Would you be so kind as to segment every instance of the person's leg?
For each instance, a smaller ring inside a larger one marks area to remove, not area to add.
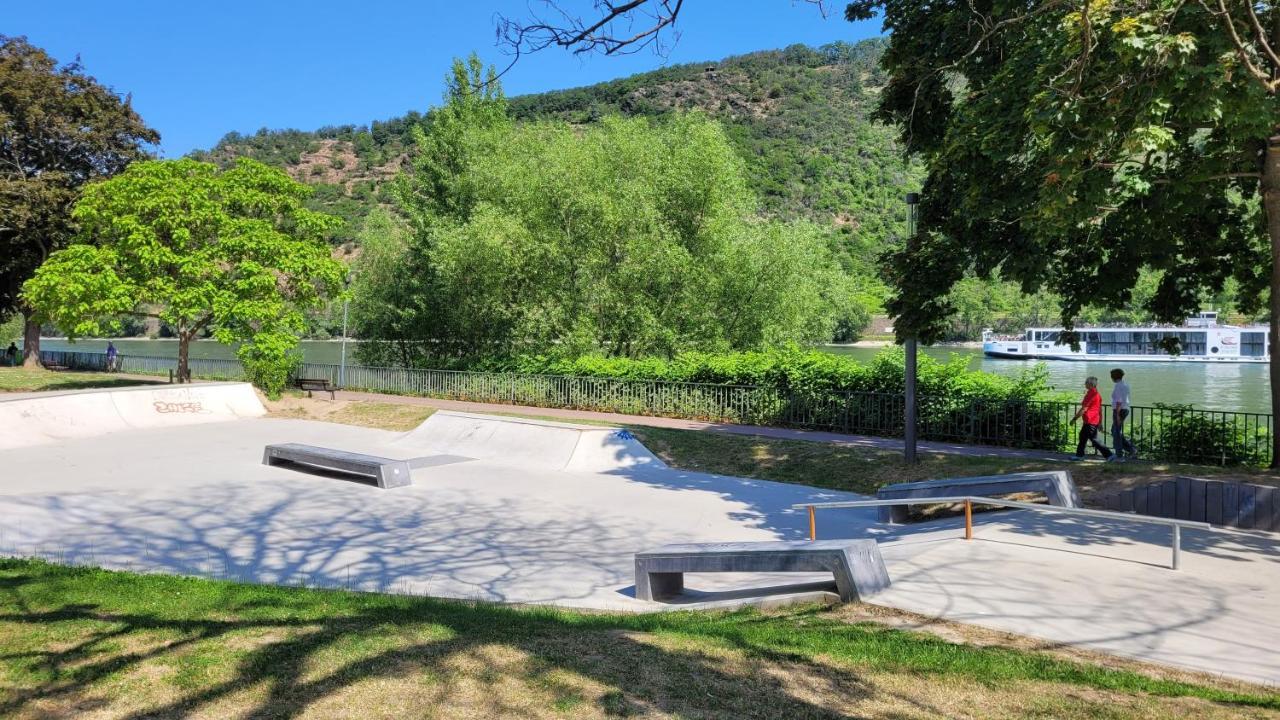
[[[1111,429],[1111,433],[1113,440],[1113,446],[1117,455],[1122,457],[1125,453],[1125,440],[1123,432],[1124,427],[1125,413],[1121,410],[1113,414],[1113,421]]]
[[[1126,434],[1124,437],[1125,449],[1127,454],[1131,457],[1137,457],[1137,449],[1131,438]],[[1127,417],[1131,415],[1131,411],[1127,409],[1124,412],[1127,427]]]
[[[1088,431],[1091,426],[1086,423],[1082,423],[1078,437],[1078,442],[1075,454],[1076,457],[1083,457],[1088,440]]]
[[[1091,430],[1089,437],[1091,443],[1096,450],[1105,458],[1110,458],[1111,454],[1111,450],[1098,440],[1098,426],[1094,426],[1090,426]]]

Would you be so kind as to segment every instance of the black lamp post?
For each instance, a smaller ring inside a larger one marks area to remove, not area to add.
[[[916,391],[917,369],[917,340],[914,332],[904,341],[905,357],[904,446],[904,461],[908,463],[917,463],[917,404]],[[907,240],[909,247],[915,245],[918,229],[918,206],[920,197],[918,193],[910,193],[905,196],[908,211],[907,216],[908,233]]]

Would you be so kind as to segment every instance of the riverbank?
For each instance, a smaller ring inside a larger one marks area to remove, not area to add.
[[[1271,414],[1268,366],[1262,364],[1170,363],[1136,363],[1126,367],[1135,405],[1190,405],[1198,409],[1231,412]],[[921,354],[946,362],[956,356],[967,358],[970,369],[1008,377],[1016,377],[1027,372],[1045,372],[1047,386],[1055,390],[1075,394],[1081,392],[1084,379],[1091,375],[1101,379],[1104,398],[1110,393],[1109,363],[1082,361],[1039,362],[985,358],[980,349],[961,345],[922,347]],[[170,339],[151,340],[130,338],[113,341],[121,354],[173,358],[177,356],[177,341]],[[304,359],[309,362],[336,365],[342,362],[342,343],[339,339],[301,342]],[[866,363],[885,350],[887,341],[863,341],[870,344],[824,345],[816,349]],[[191,356],[195,359],[231,360],[235,358],[234,349],[204,339],[191,344]],[[43,343],[44,349],[80,352],[104,352],[107,340],[84,339],[74,343],[47,337]],[[358,341],[349,341],[346,348],[346,365],[356,365]]]

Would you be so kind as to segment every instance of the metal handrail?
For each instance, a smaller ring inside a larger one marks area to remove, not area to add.
[[[1171,548],[1172,552],[1171,569],[1178,570],[1180,565],[1181,529],[1185,527],[1194,529],[1215,530],[1214,526],[1204,522],[1164,518],[1110,511],[1040,504],[979,496],[964,496],[888,499],[793,504],[792,509],[807,508],[810,527],[810,540],[816,540],[816,509],[823,509],[961,503],[965,505],[965,540],[973,540],[972,505],[977,504],[1100,518],[1114,521],[1143,523],[1170,526],[1172,530]]]

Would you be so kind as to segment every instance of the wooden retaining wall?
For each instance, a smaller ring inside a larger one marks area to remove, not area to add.
[[[1172,480],[1157,482],[1104,496],[1101,501],[1105,509],[1162,517],[1205,522],[1215,525],[1253,530],[1280,531],[1280,488],[1235,482],[1179,477]]]

